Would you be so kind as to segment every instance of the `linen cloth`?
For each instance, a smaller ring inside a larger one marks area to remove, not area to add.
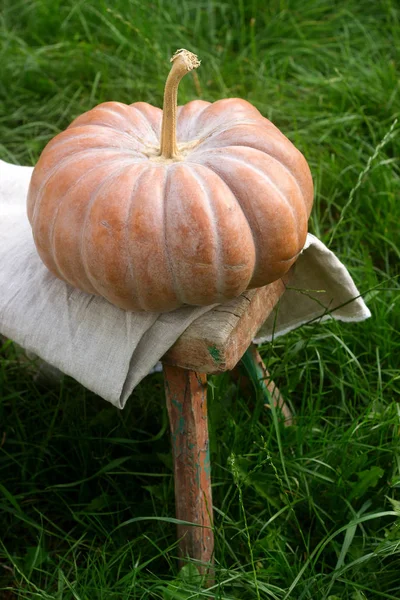
[[[134,387],[146,376],[189,325],[212,307],[185,307],[166,314],[126,312],[113,306],[104,299],[81,292],[53,276],[42,263],[36,251],[26,213],[26,197],[33,168],[11,165],[0,160],[0,333],[10,338],[27,350],[74,378],[86,387],[119,408],[123,408]],[[332,252],[314,236],[308,235],[303,251],[296,263],[295,274],[277,307],[260,330],[256,341],[264,341],[283,334],[311,320],[332,318],[344,321],[360,321],[369,317],[370,313],[346,268]]]

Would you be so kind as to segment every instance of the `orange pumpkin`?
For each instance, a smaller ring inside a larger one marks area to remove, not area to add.
[[[173,65],[166,83],[163,110],[142,102],[127,105],[116,102],[103,103],[74,120],[70,126],[47,144],[34,170],[28,196],[28,215],[39,255],[53,274],[85,292],[100,295],[119,307],[129,310],[168,311],[185,304],[196,305],[219,303],[237,296],[248,288],[260,287],[283,276],[293,263],[304,245],[313,198],[313,186],[309,168],[303,156],[285,136],[251,104],[241,99],[224,99],[211,103],[197,100],[177,108],[177,88],[182,76],[199,65],[196,55],[180,49],[172,59]]]

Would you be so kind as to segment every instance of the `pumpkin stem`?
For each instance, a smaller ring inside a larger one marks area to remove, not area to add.
[[[173,64],[166,82],[164,93],[162,126],[160,152],[160,156],[169,159],[179,158],[179,155],[176,138],[176,123],[177,101],[177,95],[179,83],[186,73],[198,67],[201,64],[196,55],[184,49],[179,49],[175,53],[170,60]]]

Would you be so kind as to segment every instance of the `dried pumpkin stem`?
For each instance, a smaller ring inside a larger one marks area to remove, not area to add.
[[[163,107],[163,114],[160,153],[159,155],[167,159],[178,159],[179,155],[176,138],[176,130],[177,96],[179,84],[184,75],[201,65],[196,55],[184,49],[181,49],[176,51],[171,60],[173,64],[165,85]]]

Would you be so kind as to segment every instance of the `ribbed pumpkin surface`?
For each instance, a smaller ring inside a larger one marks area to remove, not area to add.
[[[34,170],[28,197],[28,214],[39,255],[53,274],[81,290],[102,296],[119,307],[130,310],[169,311],[184,304],[206,305],[232,298],[249,288],[262,286],[283,276],[295,260],[305,241],[313,197],[312,179],[305,158],[282,133],[250,104],[242,99],[225,99],[213,103],[194,101],[178,108],[176,125],[180,160],[159,158],[162,110],[141,102],[130,105],[112,102],[102,104],[82,115],[46,146]]]

